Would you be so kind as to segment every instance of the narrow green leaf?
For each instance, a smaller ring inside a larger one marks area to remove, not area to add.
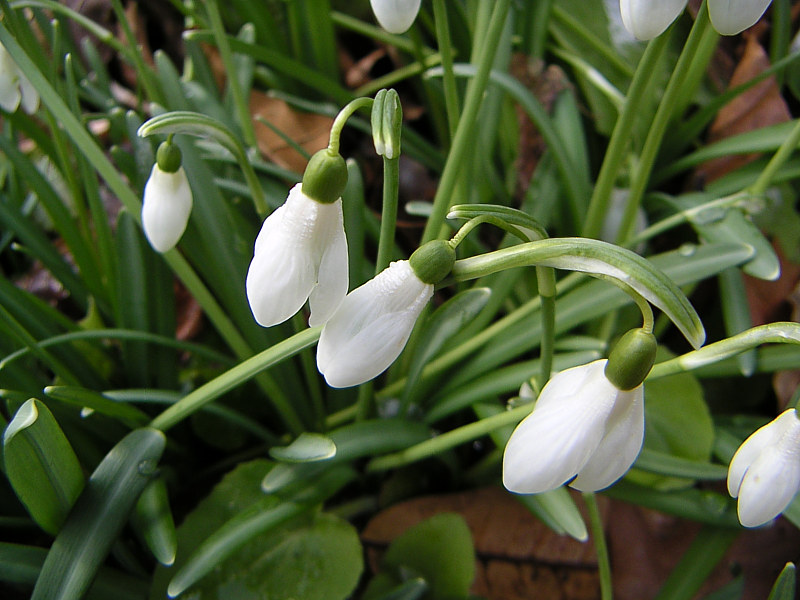
[[[31,516],[44,530],[53,535],[58,532],[84,486],[84,476],[79,462],[71,446],[49,409],[42,403],[34,399],[29,399],[19,409],[3,435],[3,455],[6,474],[9,482]]]
[[[531,242],[456,261],[452,273],[456,281],[472,279],[508,268],[523,266],[545,266],[581,272],[612,279],[632,289],[667,315],[696,349],[705,341],[705,332],[698,315],[683,293],[674,282],[648,260],[629,250],[602,241],[585,238],[554,238]]]
[[[169,566],[174,563],[177,547],[176,530],[169,503],[166,485],[163,478],[159,477],[151,481],[144,489],[136,505],[132,518],[133,525],[142,536],[156,559],[162,565]]]
[[[538,494],[517,495],[516,498],[558,534],[566,534],[579,541],[584,542],[588,539],[588,532],[582,516],[566,487],[562,486],[553,490]]]
[[[114,401],[95,391],[75,386],[48,386],[43,390],[47,396],[80,408],[87,408],[110,417],[115,418],[132,427],[140,426],[146,424],[150,419],[147,414],[129,404]]]
[[[727,467],[717,464],[700,462],[645,448],[633,465],[638,469],[665,476],[701,480],[724,480],[727,476]]]
[[[78,598],[87,590],[145,486],[149,483],[164,449],[166,438],[162,432],[149,428],[134,430],[126,436],[108,453],[95,470],[55,540],[45,561],[33,592],[32,600],[64,600]]]
[[[789,561],[785,566],[777,578],[769,596],[767,600],[794,600],[796,592],[796,568],[794,564]]]
[[[47,555],[47,550],[44,548],[4,542],[0,542],[0,581],[10,584],[31,589],[34,585]],[[111,568],[101,568],[86,594],[86,600],[144,600],[147,596],[147,582]]]
[[[330,438],[324,435],[311,432],[303,432],[288,446],[270,448],[269,453],[272,458],[278,461],[290,463],[301,463],[323,461],[333,458],[336,454],[336,445]]]

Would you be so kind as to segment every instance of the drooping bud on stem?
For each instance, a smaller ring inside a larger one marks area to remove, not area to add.
[[[371,116],[371,125],[374,145],[377,154],[389,159],[399,158],[401,150],[402,108],[397,92],[392,89],[382,89],[375,95]]]
[[[657,350],[657,342],[653,334],[640,328],[627,331],[617,343],[610,354],[605,369],[605,375],[614,386],[623,391],[635,389],[642,383],[649,373],[654,363]]]

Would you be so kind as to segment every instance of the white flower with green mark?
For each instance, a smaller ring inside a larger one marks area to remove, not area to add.
[[[20,104],[26,113],[31,114],[35,112],[39,105],[39,96],[36,90],[14,61],[4,46],[0,43],[0,105],[5,111],[10,113],[16,111]]]
[[[620,8],[623,24],[637,39],[648,40],[656,37],[665,31],[684,10],[688,0],[620,0]],[[755,24],[769,7],[771,0],[708,0],[709,17],[714,28],[722,35],[735,35]]]
[[[309,322],[311,326],[321,325],[329,319],[346,295],[349,284],[347,243],[344,230],[341,194],[347,179],[346,165],[340,155],[323,150],[312,156],[302,182],[292,188],[285,203],[266,218],[256,239],[254,253],[246,278],[247,298],[256,321],[265,328],[284,322],[300,310],[308,300],[311,311]]]
[[[542,493],[567,484],[580,491],[593,492],[609,487],[628,471],[640,452],[644,437],[644,395],[642,382],[653,365],[656,349],[655,337],[638,328],[627,333],[621,338],[608,360],[604,359],[557,373],[543,388],[530,414],[517,425],[506,446],[503,459],[503,484],[511,492],[526,494]]]
[[[788,409],[771,422],[757,430],[742,443],[730,462],[727,481],[728,489],[731,496],[738,499],[738,514],[740,522],[747,527],[758,527],[775,518],[786,509],[800,488],[800,419],[795,409]]]
[[[407,260],[394,262],[371,280],[349,293],[333,316],[326,322],[321,334],[317,350],[317,367],[331,387],[341,388],[358,385],[377,377],[395,361],[405,346],[418,317],[433,294],[434,286],[450,272],[455,259],[454,250],[448,242],[434,241],[422,246]]]
[[[145,235],[153,248],[162,253],[169,251],[178,243],[186,228],[193,204],[192,192],[185,172],[181,165],[181,155],[179,149],[173,144],[166,142],[159,147],[157,161],[152,170],[144,189],[141,218]]]
[[[403,33],[409,29],[413,23],[420,9],[421,0],[370,0],[373,11],[381,27],[390,33],[399,34]]]

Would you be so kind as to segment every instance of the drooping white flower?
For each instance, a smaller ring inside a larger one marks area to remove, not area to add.
[[[369,381],[387,369],[401,353],[422,310],[433,294],[434,286],[421,280],[412,268],[409,261],[397,261],[366,283],[348,294],[335,313],[325,324],[321,334],[317,350],[317,366],[330,386],[338,388],[354,386]]]
[[[180,239],[186,228],[193,204],[192,192],[185,172],[181,166],[174,172],[165,171],[156,163],[145,186],[143,197],[142,220],[144,232],[153,249],[163,253],[172,249]]]
[[[619,390],[605,375],[607,360],[603,359],[558,373],[545,385],[531,414],[518,424],[506,445],[503,461],[503,484],[512,492],[530,494],[545,492],[569,482],[569,486],[582,491],[596,491],[608,487],[625,474],[641,451],[644,435],[643,388],[641,384],[628,391]]]
[[[682,12],[687,4],[687,0],[620,0],[620,8],[623,24],[628,31],[640,40],[650,40],[663,33]]]
[[[403,33],[409,29],[413,23],[420,9],[421,0],[370,0],[373,11],[380,25],[387,31],[391,33],[399,34]]]
[[[256,239],[254,253],[247,275],[246,284],[247,297],[255,319],[264,327],[275,325],[288,319],[301,309],[308,299],[311,309],[310,326],[321,325],[332,315],[345,296],[349,285],[347,243],[344,230],[341,198],[332,203],[322,203],[304,194],[302,182],[292,188],[285,203],[266,218]]]
[[[0,106],[7,112],[15,112],[20,105],[26,113],[31,114],[36,111],[39,105],[39,95],[30,82],[14,61],[4,46],[0,43]]]
[[[755,24],[761,17],[769,6],[772,0],[709,0],[708,5],[710,19],[714,28],[722,35],[735,35]]]
[[[730,495],[738,500],[738,513],[740,522],[747,527],[756,527],[764,524],[776,517],[785,510],[800,488],[800,419],[795,409],[788,409],[771,422],[757,430],[745,440],[734,455],[729,466],[727,484]]]

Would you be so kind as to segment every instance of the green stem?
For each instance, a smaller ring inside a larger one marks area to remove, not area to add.
[[[459,101],[453,67],[453,51],[451,42],[447,10],[444,0],[434,0],[433,6],[437,43],[441,57],[441,61],[443,72],[444,98],[450,137],[451,142],[455,135],[458,123],[459,107]]]
[[[541,311],[542,337],[540,343],[540,389],[548,382],[551,373],[554,352],[555,334],[555,300],[556,290],[554,269],[547,267],[536,267],[537,280],[539,293],[541,300]]]
[[[679,95],[683,93],[688,69],[693,60],[710,25],[706,1],[703,3],[668,83],[650,127],[639,159],[631,181],[629,193],[617,237],[617,242],[620,243],[629,237],[658,152],[665,133],[672,117]]]
[[[436,239],[440,234],[447,211],[454,198],[453,193],[458,182],[458,175],[472,146],[469,142],[474,132],[475,124],[487,85],[497,49],[505,24],[506,19],[512,0],[498,0],[495,4],[478,62],[478,70],[475,77],[470,83],[467,90],[464,109],[458,124],[451,149],[444,167],[438,188],[433,203],[432,211],[422,236],[422,243]]]
[[[754,183],[746,190],[754,196],[762,196],[766,191],[775,175],[790,157],[797,147],[800,142],[800,120],[799,119],[792,130]]]
[[[626,97],[623,109],[617,120],[593,191],[584,225],[584,236],[596,238],[601,232],[618,172],[626,158],[632,130],[637,119],[641,118],[641,109],[650,89],[649,85],[657,63],[667,42],[668,36],[663,34],[649,42],[649,43],[638,65]]]
[[[534,8],[532,10],[533,15],[530,33],[530,55],[534,58],[543,60],[547,38],[547,33],[551,11],[554,4],[554,0],[536,0]]]
[[[531,404],[527,404],[466,425],[442,434],[396,453],[391,454],[373,459],[367,466],[367,471],[371,472],[387,470],[413,463],[426,458],[438,455],[447,450],[479,438],[508,425],[515,425],[531,412],[532,408]]]
[[[588,513],[591,533],[597,556],[600,581],[601,600],[612,600],[613,596],[612,577],[611,572],[610,561],[602,521],[594,493],[584,493],[583,497],[586,504]]]
[[[332,125],[330,135],[328,147],[330,151],[338,154],[339,152],[341,134],[347,120],[358,110],[362,108],[371,108],[373,103],[373,98],[360,97],[353,100],[343,107],[336,116]]]
[[[244,361],[190,393],[160,414],[151,422],[150,426],[165,431],[196,412],[205,405],[272,366],[290,357],[311,346],[318,341],[321,327],[307,329],[279,343]],[[303,425],[289,402],[275,402],[275,406],[281,416],[291,430],[298,433],[304,431]]]
[[[129,56],[132,61],[137,74],[137,78],[141,83],[144,88],[149,100],[156,102],[161,105],[165,105],[165,98],[153,76],[152,70],[146,65],[142,56],[141,49],[131,28],[126,14],[120,0],[112,0],[112,6],[125,38],[131,49]]]
[[[399,183],[399,157],[389,159],[384,155],[383,160],[384,171],[383,192],[383,199],[379,243],[375,271],[376,275],[388,267],[394,247],[395,234],[398,205]]]
[[[374,385],[372,381],[369,381],[359,386],[357,403],[356,405],[355,420],[360,421],[368,419],[372,411]]]
[[[238,71],[234,62],[233,57],[219,9],[218,0],[208,0],[206,4],[211,30],[214,36],[221,59],[228,76],[227,80],[232,94],[235,108],[238,114],[238,119],[245,142],[249,147],[254,148],[258,145],[250,112],[248,99],[244,94],[237,76]]]

